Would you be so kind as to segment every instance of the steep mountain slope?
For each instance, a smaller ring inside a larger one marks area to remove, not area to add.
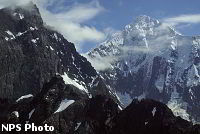
[[[99,72],[106,82],[111,88],[115,89],[122,102],[126,105],[130,104],[131,100],[134,98],[151,98],[166,103],[173,110],[176,115],[179,115],[188,120],[194,120],[200,121],[198,112],[200,104],[198,87],[200,78],[199,76],[200,48],[200,37],[196,36],[197,37],[184,36],[177,32],[172,28],[163,23],[160,22],[147,16],[140,16],[132,23],[128,25],[121,31],[113,34],[110,38],[88,53],[88,60],[90,60],[93,66],[97,68],[95,62],[107,62],[107,68],[99,70]],[[111,59],[106,61],[105,59]]]
[[[89,96],[97,94],[96,90],[97,90],[96,86],[101,86],[97,83],[104,85],[104,82],[99,82],[101,79],[95,70],[88,61],[77,52],[73,43],[68,42],[61,34],[52,29],[48,26],[44,24],[38,9],[33,3],[28,3],[30,4],[18,7],[6,8],[0,10],[0,59],[1,66],[0,67],[0,97],[3,98],[16,99],[23,95],[30,94],[36,95],[40,90],[45,82],[49,81],[51,78],[57,74],[60,74],[64,79],[67,84],[72,84],[88,94],[88,98]],[[98,91],[98,94],[109,94],[109,88],[104,90]]]
[[[87,113],[85,109],[89,104],[90,99],[100,95],[104,96],[106,103],[108,100],[108,109],[114,105],[115,110],[119,111],[121,108],[116,96],[108,86],[107,86],[102,78],[91,65],[86,58],[80,55],[76,50],[74,44],[67,41],[62,35],[45,24],[42,19],[38,8],[32,2],[27,5],[16,7],[0,9],[0,19],[2,20],[0,24],[0,89],[0,124],[14,123],[23,125],[27,123],[33,123],[36,125],[44,125],[47,123],[55,127],[55,131],[51,132],[54,134],[58,133],[59,134],[74,133],[77,123],[81,122],[86,117],[83,115]],[[11,132],[4,132],[7,133],[26,133],[28,132],[16,132],[14,130]],[[4,133],[1,128],[1,133]],[[29,133],[36,133],[31,131]]]
[[[45,83],[41,91],[38,95],[31,97],[22,99],[15,103],[4,102],[0,101],[1,110],[0,123],[6,124],[7,123],[11,123],[22,124],[22,126],[26,123],[35,123],[35,126],[43,126],[46,124],[54,126],[54,131],[50,132],[45,131],[39,132],[39,133],[44,134],[113,134],[134,134],[132,133],[142,134],[200,134],[200,125],[193,125],[192,123],[182,119],[179,117],[175,117],[170,109],[166,105],[156,101],[152,100],[144,99],[139,101],[135,99],[128,107],[123,110],[119,110],[117,103],[111,99],[106,97],[107,96],[98,95],[92,98],[88,99],[86,93],[85,95],[79,92],[80,90],[70,85],[65,85],[65,84],[61,76],[56,76],[51,79],[48,83]],[[10,132],[4,132],[2,133],[23,134],[27,134],[28,133],[32,134],[38,133],[33,131],[29,130],[28,132],[23,131],[17,132],[15,129]],[[74,96],[78,96],[75,99]],[[68,99],[62,99],[67,97]]]

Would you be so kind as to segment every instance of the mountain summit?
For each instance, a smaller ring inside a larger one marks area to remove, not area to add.
[[[74,44],[67,41],[61,34],[56,31],[51,29],[44,24],[38,8],[33,3],[29,3],[29,4],[21,6],[11,7],[5,8],[0,10],[0,17],[1,21],[0,26],[0,60],[1,64],[0,79],[0,98],[16,99],[24,95],[30,94],[35,95],[39,93],[44,83],[49,81],[54,75],[60,74],[63,78],[67,84],[71,84],[78,88],[85,93],[90,97],[97,94],[105,94],[109,95],[109,89],[104,86],[104,82],[98,82],[102,80],[94,68],[90,64],[85,57],[81,56],[76,50]],[[103,90],[97,90],[97,86],[103,86],[106,88]],[[116,98],[114,94],[110,96]]]
[[[158,21],[147,16],[140,16],[133,22],[125,26],[123,30],[113,34],[109,39],[102,43],[96,48],[88,52],[88,58],[96,69],[97,68],[95,62],[105,61],[109,66],[98,71],[111,88],[115,89],[121,101],[127,106],[133,98],[151,98],[165,103],[170,107],[171,107],[175,114],[180,116],[188,120],[194,120],[199,121],[199,109],[200,99],[198,94],[200,93],[198,89],[200,80],[199,64],[200,58],[199,59],[200,42],[200,38],[187,36],[182,35],[172,28],[164,23]],[[106,61],[105,59],[111,59]]]

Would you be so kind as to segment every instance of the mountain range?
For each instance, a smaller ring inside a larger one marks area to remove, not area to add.
[[[200,36],[184,36],[168,25],[144,15],[138,17],[130,24],[126,25],[124,29],[113,34],[105,41],[89,52],[87,54],[88,59],[99,72],[109,86],[115,90],[121,101],[126,106],[131,103],[132,99],[150,98],[167,104],[174,112],[174,114],[182,117],[187,120],[199,121],[199,112],[198,114],[200,104],[199,97],[199,85],[200,79],[199,75],[200,51]],[[101,62],[107,64],[103,67],[97,66],[96,62]]]
[[[200,134],[200,126],[192,124],[199,122],[199,85],[199,45],[200,41],[198,37],[183,36],[172,28],[158,21],[147,16],[140,16],[132,23],[128,25],[121,31],[119,31],[109,36],[107,40],[83,56],[78,53],[73,43],[69,42],[58,32],[43,22],[40,12],[36,5],[31,2],[27,5],[11,7],[0,9],[0,86],[0,124],[6,124],[10,123],[19,124],[33,123],[37,126],[48,124],[54,126],[55,130],[52,132],[40,132],[46,134],[116,134],[148,134],[152,133],[157,134]],[[14,131],[1,133],[37,133],[32,131],[26,132],[22,131],[20,132]]]

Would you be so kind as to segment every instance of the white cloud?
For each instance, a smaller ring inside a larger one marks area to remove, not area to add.
[[[75,22],[81,23],[82,22],[89,20],[93,18],[98,14],[101,12],[103,12],[105,9],[102,7],[100,5],[98,1],[92,1],[92,2],[85,4],[76,4],[68,11],[57,15],[57,18],[68,20]],[[65,16],[64,18],[62,17]]]
[[[165,18],[164,21],[166,23],[173,25],[178,25],[182,23],[186,23],[195,24],[200,23],[200,14],[183,14],[185,15],[174,16],[176,17]]]
[[[115,33],[119,32],[119,30],[117,30],[111,27],[105,27],[107,28],[103,29],[103,31],[107,38],[110,36],[111,36]]]
[[[70,41],[75,43],[78,50],[81,50],[81,44],[82,44],[88,41],[96,43],[102,41],[105,37],[104,33],[103,32],[98,30],[94,27],[84,25],[83,22],[87,21],[91,19],[92,19],[99,14],[104,11],[104,8],[100,6],[99,2],[97,1],[91,1],[90,3],[84,4],[74,3],[71,7],[67,7],[67,10],[63,10],[62,12],[54,13],[48,11],[47,9],[43,6],[48,4],[41,5],[41,3],[39,3],[41,11],[42,17],[43,17],[45,22],[50,25],[53,26],[59,31]],[[56,2],[58,1],[53,0],[54,2],[47,0],[46,1],[50,6]],[[59,5],[63,3],[61,1],[60,4],[57,4],[57,7],[64,9],[63,5]]]
[[[117,59],[117,57],[113,56],[99,57],[92,58],[86,54],[82,54],[83,56],[87,58],[87,59],[97,71],[103,71],[107,69],[110,69],[112,67],[112,63],[114,63]]]
[[[91,27],[84,25],[83,25],[80,23],[74,22],[70,20],[69,20],[64,17],[65,15],[62,16],[65,18],[59,17],[63,15],[59,14],[55,14],[51,13],[48,11],[42,11],[42,15],[44,19],[45,22],[50,25],[55,27],[55,29],[56,29],[64,35],[69,41],[74,42],[74,43],[79,45],[79,46],[75,46],[78,48],[76,49],[81,49],[80,47],[80,43],[81,44],[87,41],[97,42],[102,41],[105,37],[104,33],[100,31],[98,31],[95,27]]]
[[[0,8],[1,8],[14,5],[22,5],[27,3],[31,1],[29,0],[1,0],[0,3]]]
[[[69,4],[72,6],[66,6],[66,4],[64,4],[65,0],[56,1],[58,0],[33,0],[33,2],[37,4],[41,13],[42,17],[47,24],[48,25],[55,27],[56,30],[60,32],[65,36],[67,40],[73,42],[76,46],[78,50],[81,50],[80,45],[88,41],[96,43],[101,41],[104,40],[105,36],[104,32],[100,31],[94,27],[90,26],[84,25],[84,21],[85,22],[92,19],[105,10],[99,3],[97,0],[94,0],[88,3],[84,4],[77,3]],[[0,3],[1,7],[3,7],[13,5],[20,5],[25,4],[31,1],[32,0],[1,0]],[[53,12],[50,12],[48,7],[52,7],[54,8]]]

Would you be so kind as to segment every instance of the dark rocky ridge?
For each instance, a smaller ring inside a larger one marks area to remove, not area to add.
[[[76,51],[74,44],[69,42],[59,33],[46,27],[44,24],[38,9],[33,3],[31,3],[25,7],[19,7],[5,8],[0,10],[0,56],[0,98],[6,98],[15,99],[23,95],[28,94],[37,94],[40,90],[45,82],[49,81],[56,73],[63,75],[65,71],[69,77],[73,79],[76,78],[80,82],[84,83],[86,88],[90,91],[90,86],[94,78],[98,78],[97,73],[90,63]]]
[[[134,100],[128,107],[121,111],[119,110],[118,105],[115,101],[105,96],[98,95],[91,99],[88,99],[87,95],[77,92],[80,89],[72,89],[75,88],[71,85],[65,85],[64,82],[60,76],[57,76],[52,78],[49,82],[44,85],[40,93],[35,96],[31,98],[23,99],[18,102],[0,102],[1,106],[5,108],[0,110],[2,114],[3,110],[7,114],[3,115],[1,114],[0,120],[0,124],[13,123],[19,123],[24,124],[27,120],[30,123],[35,123],[35,125],[42,125],[46,124],[51,125],[55,127],[55,131],[51,132],[39,132],[45,134],[135,134],[133,133],[142,134],[200,134],[200,125],[193,125],[192,123],[182,119],[179,117],[175,117],[170,109],[166,105],[156,101],[152,100]],[[75,99],[76,101],[63,111],[58,113],[54,113],[58,107],[60,102],[65,98],[73,98],[73,93],[80,97]],[[22,132],[24,131],[18,132],[13,131],[8,133],[16,134],[31,133],[37,133],[35,132]],[[19,113],[19,117],[12,113],[17,110]],[[33,113],[30,118],[30,112],[35,109]]]
[[[114,124],[116,124],[112,128],[112,134],[118,133],[119,134],[131,134],[134,132],[138,134],[186,134],[199,133],[199,128],[200,128],[198,125],[194,126],[193,126],[191,122],[186,121],[179,117],[175,117],[172,112],[166,105],[159,102],[153,101],[155,100],[151,100],[145,99],[147,100],[140,100],[142,101],[135,100],[125,109],[118,115],[113,119]],[[198,129],[195,129],[196,126]]]
[[[28,121],[30,123],[35,123],[35,125],[43,125],[44,123],[48,123],[48,121],[50,121],[49,124],[54,125],[56,129],[60,129],[55,125],[63,125],[63,123],[59,121],[56,117],[61,116],[61,118],[65,118],[66,122],[68,123],[73,119],[74,124],[76,120],[72,117],[76,116],[76,113],[81,112],[78,114],[82,114],[81,111],[81,103],[85,104],[84,103],[88,98],[87,94],[83,92],[80,92],[80,90],[72,85],[65,85],[64,81],[63,81],[62,77],[58,76],[54,76],[49,82],[44,84],[43,88],[41,90],[36,96],[27,98],[21,100],[16,102],[15,101],[5,102],[2,98],[1,104],[2,108],[0,111],[1,115],[0,120],[0,124],[14,123],[17,124],[24,124]],[[70,117],[63,117],[58,113],[54,113],[58,108],[62,100],[67,99],[72,99],[72,98],[76,101],[73,105],[73,107],[68,109],[72,112]],[[68,129],[72,129],[73,126],[63,126]],[[14,111],[18,112],[19,116],[17,118],[17,115],[12,113],[14,113]],[[24,132],[22,131],[18,133],[36,133],[34,132]],[[67,133],[66,129],[63,133]],[[10,132],[15,134],[15,131]],[[74,107],[76,112],[73,111]],[[31,115],[30,116],[31,111],[33,111]],[[52,133],[56,133],[56,130],[55,131]],[[78,107],[75,106],[78,104]],[[52,121],[49,120],[54,119]]]

